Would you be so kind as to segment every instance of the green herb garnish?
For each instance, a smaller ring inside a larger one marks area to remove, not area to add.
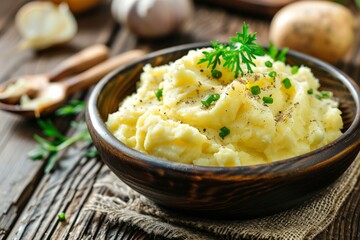
[[[272,104],[273,102],[273,98],[271,97],[263,97],[262,99],[264,103],[268,104]]]
[[[311,88],[307,90],[307,93],[310,95],[314,94],[313,93],[313,89]]]
[[[212,103],[213,102],[214,102],[220,99],[220,95],[218,94],[211,94],[207,95],[202,101],[201,99],[201,102],[204,106],[209,107]]]
[[[222,72],[215,69],[211,70],[211,73],[214,78],[218,79],[222,77]]]
[[[316,94],[315,97],[319,100],[323,99],[321,98],[323,97],[319,94]]]
[[[223,66],[234,72],[235,79],[236,77],[237,79],[239,75],[244,76],[244,71],[241,66],[241,63],[245,64],[248,72],[253,73],[252,66],[256,66],[253,60],[258,56],[264,55],[264,49],[260,46],[255,43],[256,37],[256,33],[252,34],[248,33],[249,26],[245,23],[243,23],[242,28],[242,32],[237,32],[237,37],[231,37],[228,45],[215,42],[211,42],[212,46],[214,50],[209,52],[205,51],[203,52],[204,56],[197,64],[208,62],[207,67],[213,69],[215,69],[217,65],[221,64],[221,57],[224,61]]]
[[[55,114],[59,116],[63,116],[74,115],[82,112],[85,110],[86,106],[84,101],[76,100],[72,100],[74,101],[70,101],[70,104],[62,107],[58,109],[55,113]]]
[[[320,94],[316,94],[315,97],[319,100],[326,99],[331,97],[330,93],[327,91],[321,91]]]
[[[289,49],[287,48],[282,49],[279,53],[279,49],[271,42],[269,44],[269,49],[267,53],[274,61],[280,61],[285,63],[286,61],[286,55]]]
[[[271,71],[268,75],[273,78],[275,78],[277,74],[275,71]]]
[[[229,133],[230,135],[230,130],[226,127],[222,127],[220,130],[219,135],[223,140],[224,138],[224,137],[228,135]]]
[[[273,65],[271,61],[266,61],[265,64],[266,67],[271,68]]]
[[[321,94],[322,98],[330,98],[330,93],[327,91],[321,91]]]
[[[160,100],[161,102],[161,99],[163,95],[163,90],[161,89],[159,89],[155,91],[155,95],[159,102]]]
[[[299,67],[295,65],[295,67],[294,65],[291,69],[291,73],[293,74],[296,74],[298,72],[299,68]]]
[[[65,214],[66,213],[62,212],[58,214],[58,219],[60,222],[64,222],[66,219]]]
[[[39,119],[38,124],[42,130],[42,134],[48,138],[45,138],[39,135],[35,134],[34,138],[39,144],[32,150],[28,152],[28,156],[33,160],[46,159],[45,174],[51,172],[59,159],[62,152],[66,149],[79,141],[83,141],[90,144],[92,142],[84,120],[79,123],[71,120],[70,124],[73,128],[77,129],[77,133],[70,137],[64,135],[54,126],[53,122],[49,119],[45,120]],[[69,106],[65,106],[61,109],[67,109],[59,111],[56,114],[59,116],[66,116],[70,114],[77,114],[80,108],[86,105],[83,101],[71,102],[71,109]],[[91,155],[95,156],[96,149],[93,149],[94,153]],[[83,155],[86,156],[86,153]]]
[[[285,78],[282,82],[285,88],[288,89],[292,86],[291,82],[289,78]]]
[[[261,93],[261,90],[259,86],[257,85],[255,85],[251,87],[250,90],[253,95],[257,95]]]

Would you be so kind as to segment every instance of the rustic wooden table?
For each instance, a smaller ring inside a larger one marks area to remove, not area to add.
[[[112,225],[105,215],[87,212],[82,210],[88,199],[98,190],[92,187],[97,178],[109,171],[100,160],[94,159],[85,160],[79,157],[75,148],[66,153],[56,171],[51,174],[44,174],[44,161],[32,161],[27,156],[27,152],[37,144],[33,139],[34,132],[39,134],[40,130],[35,121],[25,120],[18,116],[0,112],[0,198],[0,239],[154,239],[156,236],[149,236],[140,230],[126,225]],[[20,37],[14,25],[14,18],[16,11],[28,0],[2,0],[0,10],[0,81],[16,76],[47,71],[57,65],[60,61],[81,49],[95,43],[104,43],[110,47],[112,55],[138,47],[143,48],[150,51],[183,43],[214,40],[226,40],[231,35],[240,30],[241,25],[244,20],[249,23],[253,31],[258,33],[259,43],[264,44],[268,43],[268,31],[270,19],[247,16],[221,8],[197,4],[196,12],[192,20],[176,35],[159,40],[140,40],[135,37],[115,23],[110,14],[109,2],[104,2],[101,6],[94,10],[78,16],[79,30],[77,35],[69,45],[35,53],[31,51],[15,52],[15,45],[20,42]],[[360,182],[339,211],[335,221],[315,239],[360,239]],[[355,49],[338,66],[359,82],[360,48],[358,43]],[[66,212],[68,218],[66,223],[62,223],[57,220],[57,214],[62,211]],[[66,133],[70,134],[64,121],[57,121],[58,126]],[[86,97],[88,92],[76,94],[78,98]]]

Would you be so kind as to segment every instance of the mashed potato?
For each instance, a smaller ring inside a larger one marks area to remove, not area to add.
[[[293,75],[290,67],[282,62],[274,62],[269,56],[257,57],[254,62],[253,73],[248,73],[234,80],[234,73],[221,66],[216,67],[223,75],[218,79],[214,78],[205,63],[197,64],[203,56],[204,49],[190,51],[187,55],[176,61],[167,65],[157,67],[145,66],[136,93],[128,97],[121,103],[118,111],[109,115],[107,123],[108,129],[121,141],[130,147],[145,153],[176,162],[207,166],[236,166],[257,164],[275,161],[299,155],[316,149],[332,141],[341,135],[342,122],[341,113],[329,92],[318,92],[319,83],[309,68],[303,66]],[[211,94],[218,94],[219,98],[207,107],[201,101]],[[229,131],[226,136],[219,134],[223,128]],[[272,61],[272,68],[265,65],[266,61]],[[282,82],[287,78],[291,86]],[[155,92],[162,92],[162,96],[156,96]],[[253,92],[256,88],[260,89],[260,93]],[[268,75],[274,71],[276,76]]]

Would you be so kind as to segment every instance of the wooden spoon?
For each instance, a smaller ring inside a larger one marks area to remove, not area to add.
[[[107,59],[109,55],[109,51],[107,47],[99,44],[87,48],[74,55],[61,63],[54,69],[47,73],[32,75],[23,76],[16,79],[9,80],[5,82],[0,85],[0,101],[5,103],[12,104],[18,103],[21,96],[23,95],[27,95],[31,97],[35,95],[42,87],[47,85],[49,82],[53,82],[58,81],[64,78],[81,72],[88,69],[93,66]]]
[[[38,117],[42,115],[50,114],[62,105],[69,95],[86,88],[96,83],[107,74],[118,67],[138,58],[146,54],[141,50],[132,50],[107,60],[95,66],[80,74],[61,82],[49,83],[39,91],[34,99],[30,99],[30,104],[18,105],[13,105],[0,103],[0,109],[6,111],[24,116],[25,117]]]

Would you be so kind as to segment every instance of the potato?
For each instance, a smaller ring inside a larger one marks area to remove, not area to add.
[[[47,0],[54,3],[59,4],[63,2],[67,3],[70,9],[73,13],[81,13],[86,11],[90,9],[95,7],[101,3],[101,0]]]
[[[274,17],[271,23],[270,30],[270,40],[278,47],[287,47],[311,55],[329,62],[334,63],[341,59],[350,49],[355,40],[356,30],[355,20],[351,12],[343,6],[337,3],[325,1],[300,1],[288,5],[280,10]]]

